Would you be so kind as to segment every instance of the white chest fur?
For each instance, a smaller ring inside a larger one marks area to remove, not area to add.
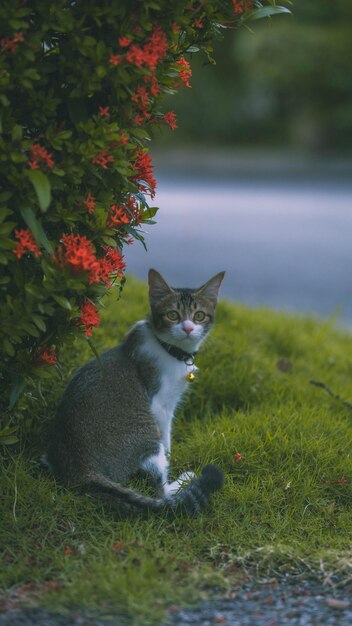
[[[180,362],[166,354],[168,361],[172,359],[176,363],[172,363],[168,370],[164,370],[161,379],[161,384],[159,389],[152,399],[151,408],[153,414],[157,422],[161,432],[162,440],[166,452],[170,452],[171,442],[171,430],[172,422],[177,405],[180,401],[187,386],[185,378],[186,374],[186,367],[184,363]]]
[[[171,432],[172,422],[176,408],[182,397],[188,385],[186,380],[187,370],[185,363],[169,355],[157,341],[154,336],[151,336],[146,329],[142,350],[156,365],[160,373],[160,385],[157,393],[153,396],[151,404],[151,410],[160,430],[162,442],[164,445],[166,453],[170,453],[171,441]]]

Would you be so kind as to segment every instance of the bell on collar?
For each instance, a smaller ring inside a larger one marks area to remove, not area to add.
[[[193,382],[195,380],[195,376],[193,372],[189,372],[186,376],[186,380],[189,382]]]

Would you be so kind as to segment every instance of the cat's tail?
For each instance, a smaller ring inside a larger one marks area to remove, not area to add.
[[[208,464],[203,469],[200,476],[192,479],[174,495],[163,498],[155,498],[143,495],[133,490],[114,482],[102,475],[95,475],[91,477],[89,481],[82,486],[85,492],[89,492],[106,497],[108,501],[122,510],[126,510],[145,512],[160,512],[164,510],[177,514],[196,515],[202,512],[209,500],[212,493],[218,490],[222,487],[224,480],[223,474],[217,466],[213,464]]]

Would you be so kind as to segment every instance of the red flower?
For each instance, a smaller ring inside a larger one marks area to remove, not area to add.
[[[72,551],[70,547],[68,546],[66,546],[64,550],[65,557],[66,556],[68,557],[71,556]]]
[[[106,106],[106,107],[99,106],[99,115],[102,117],[110,117],[110,106]]]
[[[129,142],[129,138],[126,134],[122,133],[119,140],[118,141],[118,145],[123,145]]]
[[[88,194],[84,202],[83,203],[86,207],[89,214],[92,214],[94,211],[96,206],[95,199],[96,198],[91,195],[91,192],[88,192]]]
[[[145,59],[145,63],[151,70],[155,70],[156,66],[163,60],[166,54],[168,49],[168,45],[166,36],[164,32],[158,24],[154,29],[149,41],[144,47]]]
[[[58,246],[57,256],[53,258],[57,265],[63,267],[67,267],[73,275],[78,275],[87,272],[93,272],[97,263],[93,243],[84,236],[71,234],[63,234],[61,238],[62,244]]]
[[[240,462],[244,460],[244,458],[242,454],[238,452],[237,452],[234,457],[236,462]]]
[[[171,111],[165,114],[164,115],[164,121],[165,121],[167,125],[169,125],[172,130],[173,128],[173,130],[177,128],[176,118],[176,114],[173,112]]]
[[[195,28],[200,29],[204,28],[203,27],[203,23],[201,19],[196,19],[194,23]]]
[[[138,86],[132,96],[132,101],[136,103],[141,109],[145,109],[148,107],[149,103],[149,95],[147,91],[143,86]]]
[[[117,541],[112,548],[112,551],[117,552],[124,546],[124,543],[121,541]]]
[[[6,37],[1,39],[0,42],[0,47],[1,51],[10,51],[11,53],[15,53],[17,49],[17,44],[24,41],[24,36],[23,32],[19,32],[15,33],[12,39]]]
[[[136,157],[132,163],[132,167],[135,169],[136,173],[132,180],[138,184],[141,191],[148,194],[153,198],[155,195],[156,185],[156,181],[153,175],[153,167],[152,160],[146,149],[137,148],[136,153]]]
[[[108,163],[113,162],[113,156],[108,154],[108,153],[107,149],[102,149],[96,156],[92,158],[92,163],[100,166],[104,169],[108,169]]]
[[[126,60],[133,65],[134,65],[139,68],[143,66],[144,62],[144,53],[143,48],[137,45],[132,45],[129,49],[126,54]]]
[[[104,249],[106,255],[98,260],[98,266],[95,272],[94,277],[94,282],[103,281],[109,288],[112,284],[110,279],[112,275],[116,275],[118,277],[122,277],[125,267],[125,263],[122,256],[117,248],[106,246]]]
[[[118,40],[119,45],[122,47],[127,47],[131,44],[132,40],[126,37],[120,37]]]
[[[182,57],[177,61],[177,65],[179,66],[179,76],[181,80],[187,87],[191,88],[191,86],[189,80],[192,75],[192,71],[189,64],[184,57]]]
[[[84,327],[84,331],[87,336],[92,336],[92,328],[99,326],[101,321],[99,313],[96,306],[91,302],[87,299],[85,299],[81,307],[80,312],[80,322]]]
[[[111,54],[109,58],[109,62],[111,65],[118,66],[121,61],[121,55]]]
[[[158,24],[154,29],[150,38],[144,46],[136,45],[130,46],[126,54],[126,60],[133,65],[139,68],[145,65],[151,70],[155,70],[158,64],[162,61],[166,54],[168,49],[167,37],[161,27]]]
[[[107,220],[107,226],[111,228],[118,228],[121,226],[128,224],[132,221],[136,224],[139,222],[140,216],[140,212],[136,200],[131,194],[127,199],[125,204],[115,204],[110,207],[109,214]]]
[[[346,485],[348,482],[348,480],[343,477],[341,478],[336,480],[336,483],[340,485]]]
[[[135,117],[135,123],[138,125],[142,125],[146,119],[150,119],[151,115],[148,111],[149,101],[149,95],[147,91],[144,86],[138,86],[132,96],[132,101],[135,102],[139,111]]]
[[[143,114],[137,113],[135,116],[134,121],[137,126],[142,126],[144,123],[146,118],[145,117]]]
[[[30,148],[30,153],[31,159],[27,162],[27,166],[31,169],[38,169],[40,165],[46,165],[50,170],[54,165],[54,161],[52,157],[52,153],[50,153],[43,147],[39,144],[33,144]]]
[[[159,85],[158,80],[155,74],[150,75],[152,76],[145,76],[144,80],[145,80],[146,83],[150,83],[150,95],[154,97],[157,97],[161,92],[160,86]]]
[[[37,257],[42,255],[42,253],[39,249],[30,230],[28,229],[22,229],[18,230],[15,230],[15,236],[18,240],[16,247],[12,251],[16,256],[19,260],[25,253],[31,252]]]
[[[61,238],[62,242],[58,247],[57,255],[54,257],[54,261],[58,267],[64,267],[68,268],[71,274],[76,275],[87,273],[89,285],[97,283],[101,281],[110,287],[110,274],[117,274],[120,278],[125,267],[125,264],[122,257],[117,249],[108,247],[104,247],[104,256],[101,258],[97,258],[93,243],[84,236],[71,234],[63,234]]]
[[[108,227],[112,228],[114,227],[118,227],[125,224],[129,224],[131,220],[131,216],[128,213],[125,207],[122,205],[115,204],[110,207],[109,214],[107,219],[107,223]]]
[[[245,2],[245,0],[232,0],[233,8],[233,10],[236,15],[240,15],[246,11],[250,11],[253,7],[253,2]]]
[[[234,14],[240,14],[244,12],[244,6],[243,0],[232,0]]]
[[[37,351],[33,360],[33,364],[38,367],[49,366],[55,365],[59,362],[57,356],[55,347],[51,345],[51,347],[43,345],[43,346],[39,347]]]

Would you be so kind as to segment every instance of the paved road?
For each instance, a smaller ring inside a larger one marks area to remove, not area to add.
[[[148,227],[147,241],[148,253],[137,243],[126,250],[127,271],[145,279],[149,266],[159,269],[174,286],[192,286],[200,284],[216,272],[226,269],[227,274],[222,291],[223,296],[257,306],[262,305],[284,310],[312,313],[328,317],[339,311],[340,320],[352,325],[352,182],[324,180],[289,179],[283,182],[260,177],[242,181],[226,178],[222,180],[200,177],[167,177],[162,174],[158,179],[158,192],[154,204],[160,207],[156,225]]]

